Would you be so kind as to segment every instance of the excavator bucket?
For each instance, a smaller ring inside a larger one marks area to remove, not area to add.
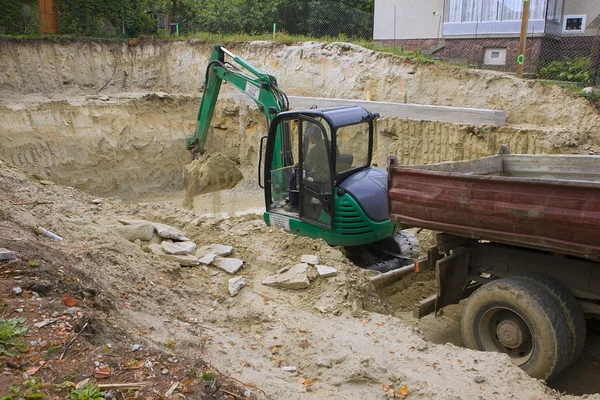
[[[184,183],[186,191],[184,207],[193,209],[193,198],[201,194],[209,193],[233,188],[243,177],[242,173],[234,162],[221,153],[211,153],[203,156],[199,159],[193,161],[184,167]]]

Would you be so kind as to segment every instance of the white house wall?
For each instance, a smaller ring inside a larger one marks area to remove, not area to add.
[[[424,0],[420,1],[410,0],[375,0],[374,27],[374,39],[379,40],[402,39],[434,39],[442,36],[442,25],[444,0]],[[394,16],[395,18],[395,31],[394,28]]]
[[[588,25],[597,18],[600,14],[600,0],[565,0],[564,15],[586,15],[586,25]],[[590,30],[586,29],[583,36],[594,36],[598,34],[598,30]]]

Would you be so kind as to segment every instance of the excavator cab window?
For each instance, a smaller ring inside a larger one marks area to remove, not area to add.
[[[270,128],[278,131],[282,138],[288,137],[291,149],[284,153],[292,156],[284,157],[281,163],[277,158],[281,157],[276,135],[271,136],[274,145],[267,147],[266,162],[271,164],[268,181],[269,188],[266,192],[267,206],[268,211],[297,218],[310,223],[330,228],[332,224],[333,206],[333,177],[331,167],[331,129],[321,118],[315,119],[300,115],[295,115],[277,122],[277,126]]]

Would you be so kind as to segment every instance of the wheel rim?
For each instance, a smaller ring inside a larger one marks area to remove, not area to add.
[[[486,351],[490,351],[501,352],[509,355],[513,364],[520,366],[524,364],[531,358],[534,348],[534,343],[530,328],[524,319],[517,313],[513,310],[502,307],[497,307],[489,310],[484,313],[480,322],[480,331],[482,345]]]

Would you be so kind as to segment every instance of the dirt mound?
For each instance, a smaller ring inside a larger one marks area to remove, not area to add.
[[[243,175],[234,162],[221,153],[212,153],[202,157],[185,166],[184,175],[185,194],[184,207],[189,209],[193,209],[193,198],[198,195],[229,189],[233,188],[237,183],[243,179]]]

